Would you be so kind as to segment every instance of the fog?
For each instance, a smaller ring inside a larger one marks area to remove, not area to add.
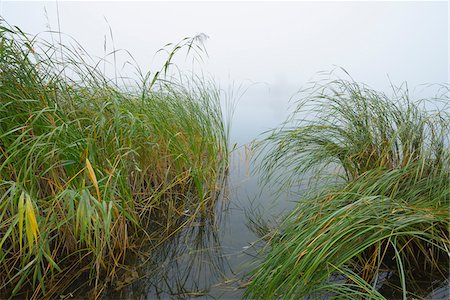
[[[448,13],[448,2],[442,2],[180,2],[5,2],[1,1],[1,15],[9,24],[18,26],[27,33],[36,34],[50,29],[59,30],[73,37],[92,55],[103,58],[105,41],[108,51],[115,49],[126,49],[131,53],[141,68],[155,70],[159,67],[164,56],[154,54],[163,46],[200,33],[208,35],[205,45],[208,55],[203,55],[203,62],[195,64],[195,69],[212,78],[226,91],[231,85],[242,86],[241,91],[248,89],[238,102],[233,124],[236,141],[247,142],[263,131],[279,124],[287,115],[290,98],[320,71],[330,71],[338,66],[347,70],[356,81],[361,81],[377,89],[388,91],[391,82],[398,85],[405,81],[413,88],[426,83],[447,83],[449,78]],[[183,68],[192,62],[181,54],[176,62]]]

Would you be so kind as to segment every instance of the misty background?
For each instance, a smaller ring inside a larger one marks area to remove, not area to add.
[[[24,31],[33,35],[40,33],[45,38],[58,40],[58,34],[49,35],[41,32],[51,30],[60,31],[74,38],[93,56],[101,58],[108,52],[118,49],[125,49],[131,53],[139,66],[144,70],[157,71],[166,57],[163,53],[155,54],[163,46],[202,33],[208,36],[204,44],[208,55],[202,55],[203,61],[194,63],[183,55],[177,56],[175,62],[182,69],[189,69],[213,79],[225,91],[234,90],[234,99],[244,92],[237,103],[232,124],[232,141],[240,143],[249,142],[259,134],[278,125],[288,116],[290,98],[309,81],[317,77],[318,72],[332,70],[338,66],[344,68],[356,81],[363,82],[374,88],[389,93],[390,81],[397,86],[406,81],[413,93],[419,96],[431,96],[422,94],[421,84],[438,83],[447,83],[449,78],[449,9],[447,1],[399,2],[186,2],[12,2],[0,1],[0,14],[9,24],[18,26]]]

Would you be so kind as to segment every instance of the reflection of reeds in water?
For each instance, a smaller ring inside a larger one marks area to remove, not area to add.
[[[278,179],[282,189],[296,186],[304,175],[310,173],[321,174],[313,189],[299,200],[296,209],[288,215],[276,233],[269,237],[266,257],[257,269],[252,272],[252,280],[246,296],[260,298],[300,298],[310,296],[314,298],[328,297],[341,299],[372,299],[420,297],[430,291],[434,283],[447,280],[450,254],[449,223],[450,185],[450,123],[448,101],[448,87],[443,86],[444,94],[439,99],[416,101],[410,100],[407,89],[397,88],[393,99],[352,81],[336,80],[325,84],[317,83],[300,103],[292,118],[280,129],[274,131],[261,145],[267,150],[261,170],[266,179]],[[424,281],[428,282],[425,291],[421,290]],[[258,230],[265,231],[266,226],[257,226]],[[440,109],[432,110],[432,105]]]
[[[235,148],[232,153],[231,155],[232,159],[231,163],[235,172],[240,173],[243,167],[245,172],[245,176],[248,177],[250,173],[251,172],[250,167],[251,162],[254,155],[254,150],[251,145],[247,144]]]
[[[141,250],[139,256],[135,257],[134,265],[141,275],[132,282],[127,282],[126,273],[124,279],[113,284],[114,289],[105,294],[105,298],[130,298],[137,299],[160,298],[186,298],[206,295],[212,286],[224,280],[224,274],[229,270],[221,248],[217,219],[213,214],[206,217],[200,216],[188,225],[183,227],[182,231],[173,238],[156,248],[149,244],[151,251],[147,251],[145,246]]]
[[[162,244],[182,231],[182,227],[214,213],[216,202],[228,168],[227,130],[222,117],[219,92],[212,83],[200,78],[191,78],[175,80],[160,79],[176,52],[186,47],[192,53],[197,50],[196,39],[186,39],[174,47],[160,73],[144,73],[136,66],[135,70],[139,77],[132,87],[126,85],[130,78],[108,78],[98,67],[104,63],[94,61],[73,41],[76,46],[54,45],[38,38],[32,38],[15,28],[1,22],[0,31],[0,262],[0,289],[2,297],[13,295],[30,298],[51,298],[59,294],[77,293],[80,289],[93,288],[96,296],[126,268],[126,260],[137,253],[141,245]]]

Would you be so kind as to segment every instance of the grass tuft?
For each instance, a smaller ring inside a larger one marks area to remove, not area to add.
[[[394,285],[401,292],[395,297],[420,297],[420,280],[447,280],[450,250],[449,228],[450,180],[450,118],[447,95],[439,99],[413,101],[405,87],[396,88],[393,98],[355,82],[339,79],[314,86],[300,102],[292,117],[280,129],[274,130],[259,146],[264,159],[260,170],[267,181],[273,179],[279,181],[281,189],[294,187],[313,174],[316,181],[309,183],[310,191],[299,198],[297,207],[286,218],[268,242],[266,257],[251,274],[252,280],[246,292],[247,297],[268,299],[276,298],[329,297],[335,299],[384,298],[382,285]]]
[[[196,38],[184,40],[169,52],[169,59],[159,72],[145,74],[137,67],[139,79],[133,87],[119,84],[121,78],[109,78],[100,69],[100,63],[88,63],[93,60],[77,46],[73,48],[63,45],[56,46],[36,37],[32,37],[2,21],[0,25],[0,271],[0,289],[5,297],[51,298],[64,292],[74,281],[88,274],[88,280],[99,294],[104,288],[103,283],[114,280],[129,253],[148,243],[157,247],[198,217],[212,215],[228,168],[228,131],[223,119],[219,92],[212,82],[193,77],[171,80],[162,77],[175,53],[185,47],[192,51],[197,51]]]

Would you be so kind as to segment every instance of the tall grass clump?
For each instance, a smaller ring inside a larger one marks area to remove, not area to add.
[[[0,290],[3,297],[50,298],[62,293],[78,278],[85,280],[100,293],[108,282],[113,281],[129,254],[144,244],[158,246],[198,217],[206,217],[213,212],[228,166],[227,128],[222,115],[219,90],[212,83],[197,77],[172,80],[160,78],[169,65],[173,54],[183,48],[197,48],[195,38],[186,40],[175,46],[161,72],[143,74],[137,67],[140,78],[133,86],[125,86],[119,77],[109,78],[100,69],[104,62],[96,62],[78,46],[55,45],[37,37],[32,37],[2,22],[0,30],[0,273]]]
[[[280,129],[274,130],[260,145],[264,162],[261,168],[266,180],[276,178],[283,188],[296,186],[308,177],[313,177],[308,191],[301,196],[295,209],[287,216],[275,234],[271,234],[265,258],[251,274],[252,280],[247,291],[247,297],[269,299],[278,298],[295,299],[302,298],[361,299],[408,298],[421,296],[420,291],[424,281],[433,282],[448,279],[450,247],[449,226],[450,183],[450,119],[447,87],[442,87],[442,96],[426,100],[412,100],[405,85],[394,89],[394,95],[389,97],[360,83],[340,79],[314,85],[299,102],[293,116]],[[386,292],[386,286],[395,291],[395,296]]]

